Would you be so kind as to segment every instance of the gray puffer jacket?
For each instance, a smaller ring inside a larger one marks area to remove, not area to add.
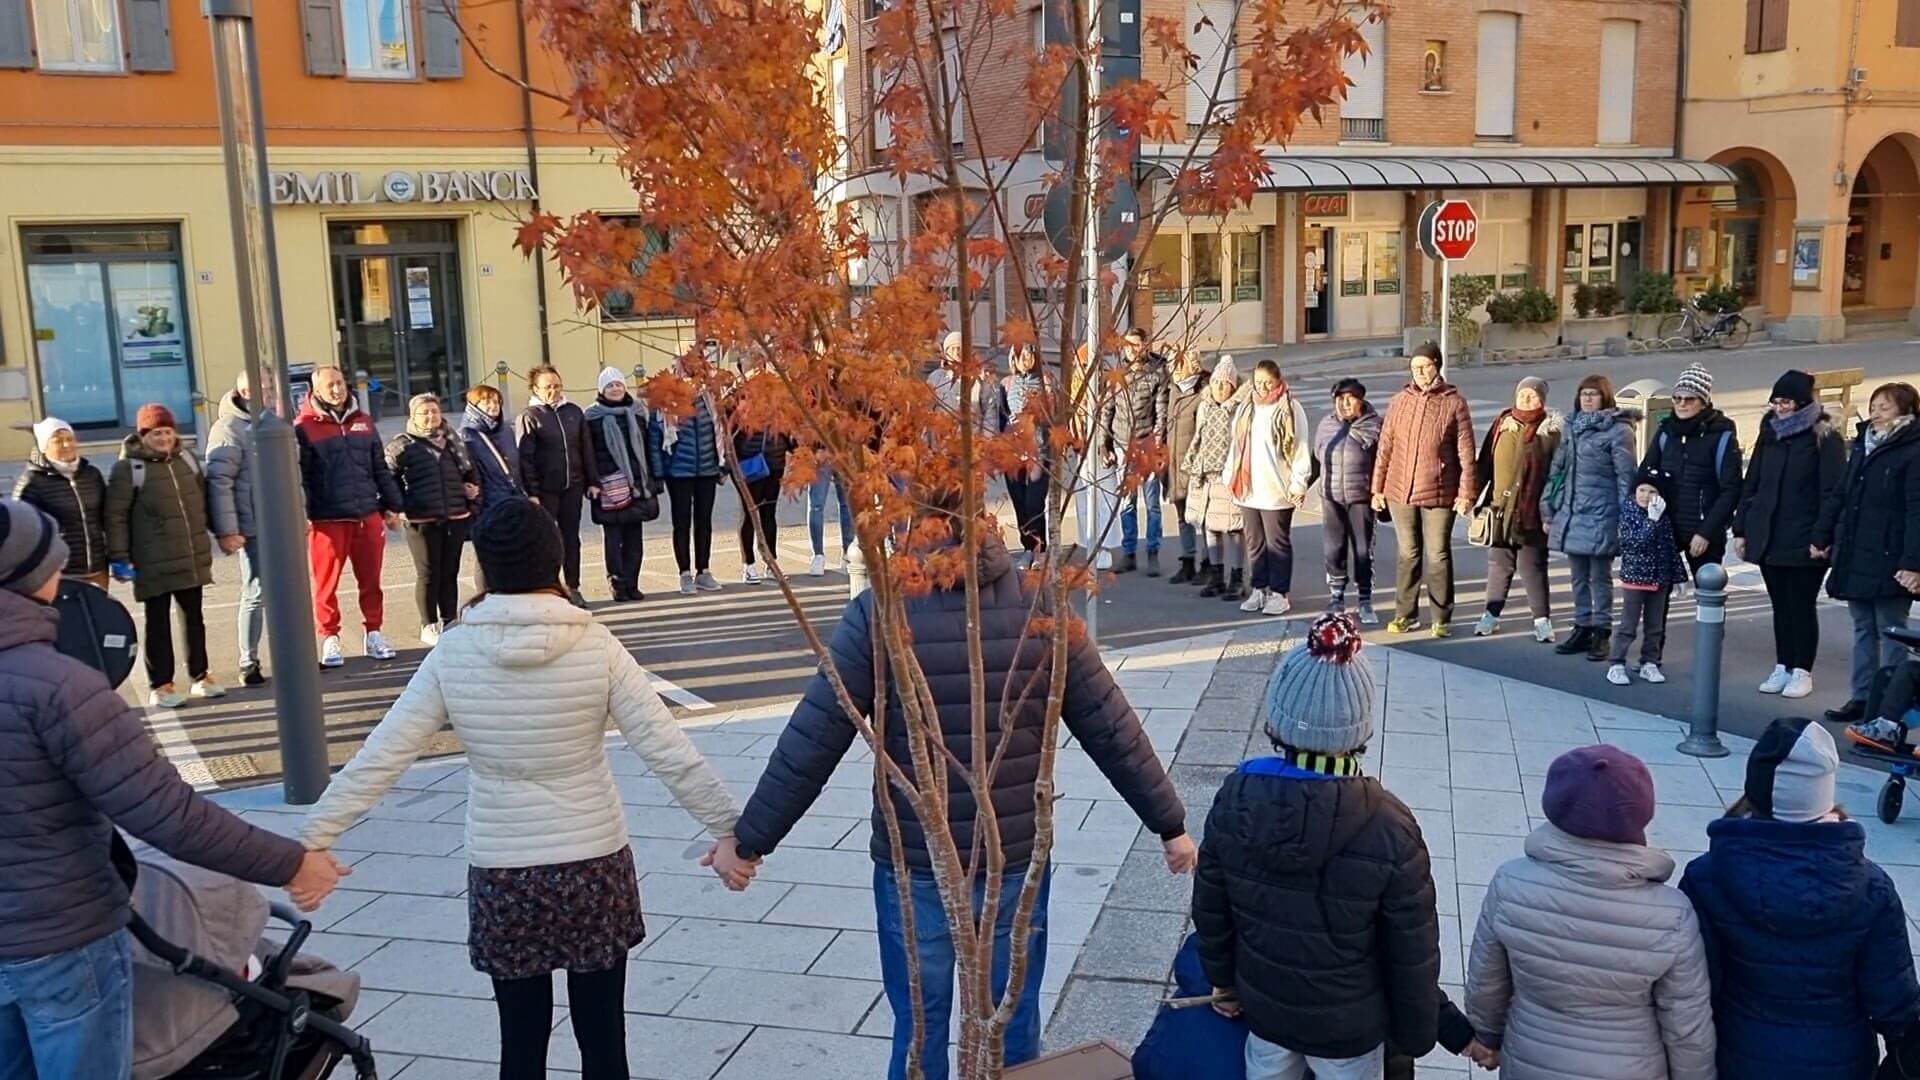
[[[295,874],[305,853],[298,843],[250,825],[197,794],[157,752],[139,713],[118,696],[99,672],[53,649],[59,617],[53,608],[11,591],[0,591],[0,961],[39,957],[82,947],[127,925],[128,892],[109,862],[110,834],[115,825],[179,859],[260,884],[285,885]]]
[[[236,535],[252,538],[256,535],[253,498],[253,459],[251,435],[252,420],[247,405],[232,391],[221,398],[216,419],[209,429],[204,452],[205,485],[210,529],[216,537]]]
[[[1484,1043],[1501,1048],[1503,1080],[1715,1080],[1716,1043],[1708,966],[1697,917],[1687,897],[1665,883],[1676,867],[1670,856],[1655,847],[1580,839],[1546,823],[1527,836],[1524,856],[1498,869],[1484,897],[1471,948],[1465,1010]]]
[[[1567,418],[1563,434],[1552,463],[1541,501],[1541,514],[1548,522],[1549,547],[1567,554],[1612,557],[1620,552],[1619,517],[1621,503],[1632,497],[1636,472],[1631,419],[1618,408],[1589,413],[1578,412]],[[1597,416],[1598,422],[1582,419]]]

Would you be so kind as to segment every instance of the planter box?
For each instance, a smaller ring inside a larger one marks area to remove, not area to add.
[[[1636,313],[1630,316],[1630,336],[1638,340],[1651,340],[1656,338],[1662,322],[1669,317],[1669,313],[1643,314]]]
[[[1633,316],[1625,315],[1568,320],[1563,324],[1564,343],[1568,345],[1603,344],[1607,339],[1627,336]]]
[[[1507,324],[1503,323],[1489,323],[1484,329],[1484,348],[1495,351],[1544,348],[1558,344],[1560,333],[1560,323]]]
[[[1110,1043],[1100,1041],[1045,1055],[1031,1062],[1004,1070],[1004,1080],[1130,1080],[1133,1075],[1129,1056]]]

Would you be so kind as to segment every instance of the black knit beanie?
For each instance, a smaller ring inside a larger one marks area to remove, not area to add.
[[[471,538],[490,593],[529,593],[553,587],[559,584],[563,552],[561,535],[554,519],[530,499],[514,498],[502,501],[482,514]]]
[[[1779,377],[1772,389],[1770,400],[1791,400],[1799,407],[1803,408],[1812,402],[1814,397],[1814,379],[1809,373],[1797,370],[1789,370]]]

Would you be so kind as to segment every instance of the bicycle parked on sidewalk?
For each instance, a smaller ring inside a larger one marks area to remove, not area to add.
[[[1655,340],[1664,348],[1704,347],[1712,344],[1722,348],[1740,348],[1747,340],[1752,327],[1739,312],[1710,313],[1703,311],[1695,304],[1688,304],[1661,321]]]

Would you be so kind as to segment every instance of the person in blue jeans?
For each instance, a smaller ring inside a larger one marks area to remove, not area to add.
[[[839,545],[832,565],[835,570],[844,570],[847,548],[855,542],[852,515],[845,483],[837,473],[822,466],[808,490],[808,525],[812,551],[811,576],[823,576],[829,568],[824,546],[827,504],[830,490],[837,501],[839,512]]]
[[[987,697],[995,704],[988,753],[1001,755],[992,783],[1005,871],[994,955],[994,992],[1005,990],[1017,893],[1034,853],[1036,780],[1044,737],[1045,694],[1020,694],[1019,687],[1046,684],[1051,653],[1027,628],[1034,598],[998,536],[987,536],[977,550],[981,636]],[[1185,810],[1137,718],[1093,646],[1083,635],[1069,646],[1061,721],[1146,826],[1162,840],[1166,863],[1172,872],[1189,872],[1198,856],[1185,829]],[[751,862],[774,851],[823,790],[858,734],[825,673],[815,675],[781,735],[732,838],[718,845]],[[920,1063],[926,1080],[946,1080],[956,960],[924,830],[905,799],[893,792],[916,929],[912,947],[921,964],[925,1038]],[[971,759],[966,593],[958,582],[904,601],[915,657],[926,677],[948,753]],[[886,995],[895,1017],[890,1079],[907,1077],[914,1009],[894,852],[881,808],[875,807],[871,845],[876,922]],[[885,751],[911,776],[913,768],[905,717],[889,680],[888,700],[877,710],[873,701],[873,595],[869,590],[848,603],[829,647],[830,658],[855,708],[865,715],[884,710]],[[1047,886],[1043,882],[1032,920],[1028,969],[1004,1045],[1007,1065],[1037,1057],[1040,1037],[1039,993],[1045,961]],[[947,827],[962,854],[974,851],[976,806],[970,787],[956,781],[948,787]],[[952,529],[959,499],[928,497]],[[975,882],[975,911],[984,895],[984,879]]]
[[[1127,332],[1121,352],[1126,376],[1121,390],[1109,393],[1102,407],[1099,429],[1096,435],[1102,442],[1108,467],[1123,466],[1131,450],[1166,442],[1171,381],[1166,359],[1148,349],[1146,331],[1136,328]],[[1146,503],[1145,547],[1148,577],[1159,576],[1158,556],[1162,540],[1162,484],[1157,470],[1146,475],[1134,496],[1125,498],[1119,512],[1123,556],[1117,561],[1116,572],[1130,572],[1138,569],[1137,552],[1142,545],[1137,502]]]

